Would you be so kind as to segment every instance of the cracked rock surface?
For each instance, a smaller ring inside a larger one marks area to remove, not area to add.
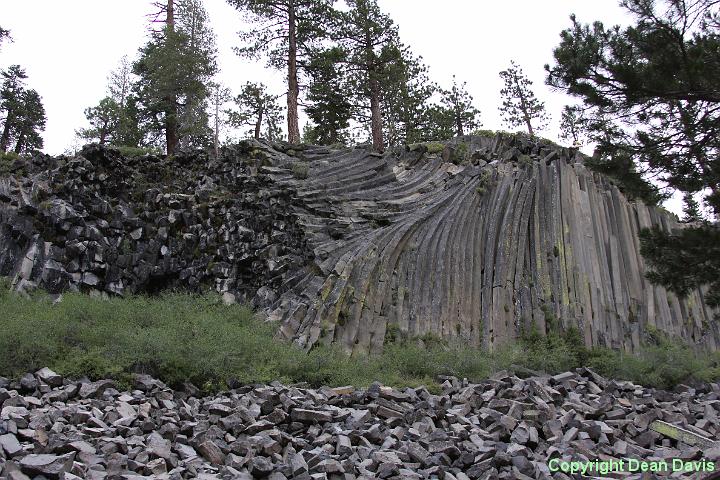
[[[215,289],[228,301],[248,302],[282,324],[281,334],[308,349],[319,343],[338,343],[350,352],[380,352],[387,335],[455,337],[490,349],[536,327],[542,333],[557,327],[577,326],[586,343],[631,351],[638,348],[648,325],[707,349],[720,348],[720,330],[699,289],[682,299],[647,281],[637,235],[641,228],[655,226],[668,230],[681,227],[674,215],[625,198],[608,179],[587,169],[578,151],[519,136],[500,135],[493,137],[463,136],[431,150],[423,144],[376,154],[364,148],[336,150],[330,148],[250,141],[225,149],[217,160],[202,152],[186,152],[167,159],[155,157],[124,158],[115,150],[88,145],[77,157],[39,157],[10,165],[0,182],[0,274],[11,276],[20,291],[39,286],[55,293],[75,289],[103,295],[158,291],[164,288]]]
[[[610,381],[585,368],[552,376],[515,377],[502,372],[478,384],[447,377],[442,385],[443,393],[435,396],[423,388],[392,389],[375,383],[365,390],[349,387],[316,389],[278,384],[247,386],[205,397],[189,383],[179,392],[146,375],[135,375],[131,389],[122,392],[112,381],[71,381],[53,373],[54,385],[44,382],[50,372],[45,369],[30,376],[37,380],[33,386],[0,378],[0,478],[19,480],[31,478],[64,479],[204,478],[209,479],[445,479],[564,479],[575,478],[549,469],[549,460],[576,461],[631,458],[639,460],[720,461],[720,448],[702,449],[663,437],[647,428],[653,420],[662,420],[708,438],[720,437],[720,385],[680,386],[674,393],[644,388],[629,382]],[[698,471],[674,473],[672,478],[698,478]],[[641,479],[640,472],[622,478]]]

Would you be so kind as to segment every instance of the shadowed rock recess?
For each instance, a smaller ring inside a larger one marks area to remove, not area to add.
[[[200,152],[182,153],[168,159],[149,156],[127,159],[114,150],[89,145],[77,157],[39,157],[5,166],[0,181],[0,274],[12,276],[17,289],[40,286],[54,293],[73,288],[97,293],[156,292],[169,287],[210,288],[265,310],[269,319],[281,322],[280,334],[307,348],[318,343],[335,342],[354,352],[380,351],[387,335],[423,336],[428,333],[492,348],[535,328],[544,333],[576,325],[588,344],[635,350],[648,325],[712,350],[720,346],[720,331],[699,290],[682,299],[646,280],[637,235],[641,228],[657,225],[667,230],[681,227],[673,214],[628,199],[606,178],[587,169],[579,152],[522,136],[499,135],[494,137],[461,136],[445,144],[423,144],[376,154],[364,148],[340,149],[249,141],[224,150],[217,161]]]

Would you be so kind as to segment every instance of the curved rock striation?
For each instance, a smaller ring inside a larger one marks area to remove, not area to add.
[[[585,168],[580,152],[524,137],[500,135],[492,138],[465,136],[444,144],[423,144],[376,154],[364,148],[338,149],[249,141],[225,150],[218,160],[197,152],[163,160],[152,156],[124,160],[116,151],[88,146],[77,158],[35,158],[30,164],[12,164],[0,181],[0,273],[13,276],[17,287],[39,285],[55,293],[68,288],[119,294],[171,287],[210,288],[265,309],[270,319],[281,322],[280,334],[309,349],[318,342],[336,342],[353,352],[379,352],[387,338],[435,335],[491,348],[534,330],[545,333],[577,326],[587,344],[634,350],[650,327],[681,337],[692,344],[716,350],[720,344],[720,331],[699,290],[682,299],[646,281],[636,233],[642,228],[657,225],[667,230],[680,227],[674,215],[625,198],[608,179]]]
[[[271,317],[282,321],[282,334],[308,347],[318,342],[337,342],[354,351],[379,351],[387,335],[455,337],[490,348],[534,329],[544,332],[576,326],[588,344],[633,350],[639,346],[643,332],[650,326],[712,349],[718,348],[719,329],[699,290],[683,300],[646,280],[637,234],[641,228],[657,225],[667,230],[680,227],[675,217],[662,210],[627,200],[609,180],[587,169],[579,152],[523,137],[465,137],[453,140],[440,152],[430,153],[425,145],[381,156],[357,149],[310,162],[308,179],[289,181],[309,208],[299,215],[315,251],[314,271],[306,268],[303,279],[291,285]]]

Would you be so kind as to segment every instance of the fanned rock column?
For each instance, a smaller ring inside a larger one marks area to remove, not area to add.
[[[76,158],[42,156],[7,166],[0,182],[0,274],[10,276],[19,290],[40,286],[54,293],[70,289],[105,295],[157,291],[165,287],[218,290],[229,301],[247,301],[281,323],[280,334],[308,349],[319,343],[337,342],[353,353],[381,351],[386,338],[435,336],[458,339],[492,349],[535,328],[543,334],[575,326],[588,343],[633,351],[651,326],[703,348],[717,349],[720,343],[719,327],[699,290],[682,299],[645,280],[645,263],[639,252],[638,232],[644,227],[681,228],[674,215],[628,199],[606,178],[585,168],[583,155],[576,150],[521,136],[463,136],[445,144],[422,144],[378,154],[363,148],[338,150],[249,140],[224,150],[218,160],[202,152],[180,152],[170,160],[156,157],[122,158],[118,151],[89,145]]]
[[[286,180],[311,207],[300,215],[317,256],[306,277],[289,288],[270,318],[282,320],[282,333],[307,348],[318,342],[339,342],[352,351],[380,351],[386,335],[458,337],[490,349],[535,328],[544,333],[575,325],[588,343],[634,351],[648,325],[710,349],[717,349],[720,337],[713,313],[704,303],[701,290],[681,299],[644,279],[645,265],[639,251],[638,231],[656,225],[668,230],[681,227],[674,215],[626,198],[608,179],[587,169],[579,152],[517,136],[487,138],[466,136],[449,143],[444,152],[430,153],[421,145],[381,157],[362,150],[347,151],[332,158],[310,162],[308,179]]]

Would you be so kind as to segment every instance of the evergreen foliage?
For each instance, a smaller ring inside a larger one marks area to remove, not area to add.
[[[500,93],[503,99],[503,103],[500,109],[503,119],[507,125],[513,128],[521,126],[526,126],[529,135],[535,135],[535,129],[541,130],[545,128],[549,119],[545,111],[544,103],[537,99],[531,89],[532,82],[525,75],[520,67],[513,60],[510,67],[499,74],[505,83]],[[533,128],[533,121],[537,122]]]
[[[348,10],[336,13],[331,37],[344,53],[343,63],[348,72],[351,100],[355,109],[355,117],[364,123],[369,121],[373,148],[378,151],[384,150],[386,144],[382,109],[383,91],[388,85],[397,84],[397,77],[393,78],[393,73],[397,74],[403,67],[397,68],[402,56],[402,51],[396,26],[390,17],[381,11],[375,0],[347,0]]]
[[[325,36],[325,27],[328,23],[332,11],[331,7],[334,0],[228,0],[228,3],[244,13],[246,22],[253,27],[241,33],[240,38],[244,45],[236,50],[238,54],[247,58],[258,58],[260,54],[266,54],[270,66],[277,69],[287,69],[288,86],[287,105],[288,139],[290,143],[298,143],[300,139],[298,116],[298,101],[300,93],[300,79],[310,62],[309,57]]]
[[[137,98],[143,128],[150,134],[150,143],[157,144],[164,133],[167,153],[172,154],[177,147],[196,147],[208,145],[212,132],[208,125],[207,102],[211,77],[216,73],[216,51],[213,34],[207,23],[207,15],[199,0],[168,0],[168,5],[164,10],[166,17],[164,29],[154,32],[150,41],[140,49],[140,57],[133,65],[133,72],[138,78],[132,89]]]
[[[618,27],[606,28],[600,21],[587,26],[571,16],[572,26],[561,33],[561,43],[554,51],[555,65],[546,67],[548,84],[580,98],[590,118],[588,124],[592,140],[598,143],[596,155],[604,167],[615,170],[617,179],[633,190],[644,180],[646,192],[654,189],[642,177],[652,176],[669,187],[690,195],[699,194],[714,216],[720,216],[720,60],[720,28],[718,3],[712,0],[682,1],[624,0],[621,4],[635,17],[635,24],[625,28]],[[646,231],[641,238],[644,255],[653,269],[648,278],[681,293],[712,280],[720,267],[720,257],[713,254],[712,242],[717,240],[717,225],[708,224],[681,232]],[[708,301],[717,301],[718,285],[714,283]]]
[[[586,120],[582,108],[575,106],[565,106],[562,111],[560,125],[560,139],[571,142],[572,146],[579,147],[584,144],[586,133]]]
[[[242,87],[241,92],[233,100],[239,110],[226,110],[230,125],[236,127],[251,126],[250,135],[257,139],[264,137],[271,141],[280,140],[282,136],[280,125],[282,119],[280,107],[276,104],[277,96],[269,95],[262,84],[248,82]]]
[[[441,90],[441,105],[431,107],[430,112],[429,126],[435,139],[446,139],[455,136],[462,136],[481,127],[482,123],[479,119],[480,111],[473,106],[473,97],[466,91],[466,81],[459,85],[454,75],[451,90]]]
[[[24,153],[30,153],[43,147],[43,140],[40,132],[45,129],[46,121],[46,116],[44,107],[40,96],[35,90],[31,89],[22,92],[20,99],[20,109],[17,114],[14,126],[15,147],[13,151],[17,154]]]
[[[346,144],[349,140],[349,128],[352,115],[352,105],[347,94],[348,88],[346,76],[341,69],[344,53],[340,48],[334,47],[318,51],[313,53],[307,70],[311,80],[308,90],[307,98],[309,103],[305,110],[313,125],[305,132],[304,139],[307,143],[328,145],[337,144]]]
[[[110,144],[132,148],[141,148],[147,146],[146,141],[147,131],[142,127],[137,95],[131,91],[136,80],[132,72],[132,66],[126,55],[121,60],[118,67],[109,74],[107,87],[108,95],[99,102],[97,106],[87,108],[84,112],[90,127],[80,129],[76,132],[78,137],[85,141],[92,142],[96,141],[101,144]]]
[[[11,147],[11,143],[15,142],[14,153],[28,153],[43,146],[43,140],[40,133],[45,128],[46,120],[45,110],[40,95],[34,89],[26,89],[25,84],[27,76],[24,70],[18,65],[14,65],[2,72],[3,83],[0,89],[0,110],[4,115],[2,131],[0,135],[0,151],[5,152]]]
[[[415,57],[407,46],[398,43],[389,47],[386,54],[387,58],[395,58],[387,62],[381,86],[382,110],[384,135],[388,144],[394,146],[411,144],[432,139],[432,125],[428,122],[430,111],[429,101],[439,88],[429,79],[427,66],[423,64],[421,57]]]
[[[641,232],[641,253],[649,262],[651,269],[647,276],[652,282],[662,284],[679,295],[685,295],[698,286],[709,285],[709,290],[705,296],[706,303],[712,307],[720,307],[720,228],[716,225],[704,223],[698,226],[690,226],[669,234],[659,229],[646,229]]]

